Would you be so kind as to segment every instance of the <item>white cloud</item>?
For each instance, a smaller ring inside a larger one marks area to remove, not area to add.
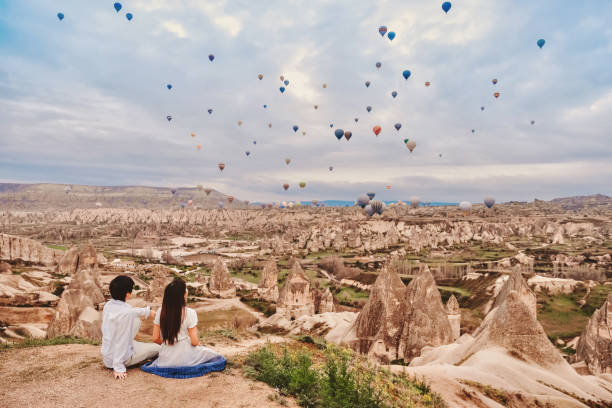
[[[181,23],[180,23],[176,21],[165,21],[160,25],[168,32],[175,35],[177,37],[182,39],[187,38],[188,38],[188,35],[186,30]]]

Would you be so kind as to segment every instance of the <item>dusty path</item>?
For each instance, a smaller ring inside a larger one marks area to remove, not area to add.
[[[168,379],[145,373],[138,368],[128,369],[128,378],[124,381],[114,380],[111,371],[103,367],[97,346],[74,344],[20,349],[0,352],[0,376],[2,383],[0,390],[0,407],[139,407],[186,407],[218,408],[281,407],[279,403],[267,398],[277,393],[266,384],[246,379],[239,368],[229,368],[221,373],[212,373],[202,377],[187,379]],[[263,339],[258,339],[242,346],[219,347],[219,351],[234,354],[261,343]],[[297,407],[294,401],[287,398],[285,406]]]

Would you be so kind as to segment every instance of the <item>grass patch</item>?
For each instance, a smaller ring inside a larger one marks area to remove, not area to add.
[[[41,339],[27,338],[22,341],[10,343],[0,343],[0,351],[4,351],[14,349],[18,349],[32,347],[50,346],[68,344],[83,344],[100,345],[100,342],[88,339],[72,337],[54,337],[56,338],[45,339]]]
[[[45,245],[49,248],[63,251],[67,251],[68,249],[68,247],[62,245],[58,245],[48,244],[49,245]]]
[[[538,380],[539,383],[553,389],[558,391],[574,399],[591,408],[602,408],[611,407],[606,402],[590,400],[587,400],[573,393],[563,389],[551,384]]]
[[[439,395],[433,393],[426,382],[394,374],[370,364],[366,359],[348,350],[336,346],[328,345],[322,350],[298,346],[291,348],[287,345],[281,346],[267,346],[248,355],[243,367],[245,373],[248,377],[264,382],[277,389],[281,396],[294,396],[300,406],[308,408],[379,408],[412,407],[447,407]]]
[[[256,310],[263,313],[267,317],[273,315],[276,311],[276,304],[257,298],[248,296],[248,294],[242,292],[239,293],[240,301],[251,307]]]
[[[509,393],[503,390],[500,390],[490,386],[474,381],[464,380],[459,381],[464,384],[475,388],[479,390],[483,394],[487,397],[495,401],[504,406],[507,406],[511,399],[511,397]]]

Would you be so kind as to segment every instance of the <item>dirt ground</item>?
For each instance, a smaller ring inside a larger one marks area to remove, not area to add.
[[[239,368],[228,368],[223,372],[190,379],[167,379],[143,372],[138,368],[128,369],[128,379],[123,381],[115,380],[111,371],[104,367],[101,360],[99,346],[71,344],[10,350],[0,353],[0,376],[2,383],[0,390],[0,407],[158,407],[246,408],[251,407],[280,407],[278,400],[272,402],[268,396],[278,394],[266,384],[246,379]],[[292,399],[285,398],[285,406],[298,407]]]

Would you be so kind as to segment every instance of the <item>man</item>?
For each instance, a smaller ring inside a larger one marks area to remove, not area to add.
[[[134,308],[126,302],[131,298],[134,282],[129,276],[117,276],[111,282],[109,287],[112,299],[106,303],[103,310],[102,333],[102,345],[101,352],[105,366],[114,370],[114,378],[119,379],[127,379],[126,367],[136,365],[157,356],[160,348],[158,344],[137,342],[134,338],[138,332],[141,322],[140,317],[154,319],[156,313],[148,307],[142,308]]]

